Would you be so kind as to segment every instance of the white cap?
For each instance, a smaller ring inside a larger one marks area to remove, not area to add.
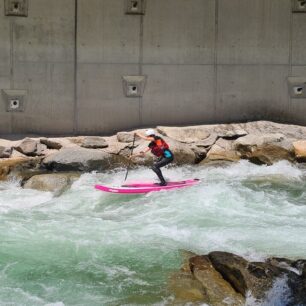
[[[155,135],[155,131],[152,129],[147,129],[145,132],[146,136],[148,136]]]

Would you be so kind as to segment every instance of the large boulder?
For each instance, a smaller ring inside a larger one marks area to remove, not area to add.
[[[210,305],[230,305],[241,306],[245,304],[245,298],[241,294],[236,292],[235,290],[222,276],[214,267],[211,262],[208,256],[196,256],[189,259],[190,269],[194,276],[202,285],[204,289],[205,295],[204,301]]]
[[[96,170],[101,171],[107,169],[113,168],[120,165],[119,157],[116,158],[116,155],[112,154],[106,152],[101,150],[81,148],[79,147],[75,147],[73,148],[64,148],[55,153],[48,156],[43,160],[43,163],[47,169],[51,170],[62,171],[92,171]]]
[[[75,180],[79,177],[79,174],[73,173],[54,173],[52,174],[44,174],[32,176],[24,185],[24,188],[29,189],[37,189],[35,190],[54,192],[55,195],[59,195],[67,189],[72,183]]]
[[[181,127],[173,127],[157,126],[157,131],[164,136],[167,136],[177,141],[185,143],[191,143],[206,139],[210,134],[205,128],[205,126],[201,126]]]
[[[234,142],[233,140],[226,140],[222,138],[219,138],[216,142],[211,148],[207,154],[207,156],[202,163],[205,163],[215,161],[229,161],[233,162],[234,161],[238,161],[240,158],[233,146]]]
[[[270,165],[277,161],[284,160],[294,161],[293,146],[290,140],[286,139],[284,135],[279,133],[275,133],[273,134],[250,134],[235,140],[234,144],[234,148],[239,152],[242,158],[245,158],[257,164],[265,164]]]
[[[249,291],[255,299],[260,300],[265,297],[265,295],[272,287],[275,280],[284,274],[284,270],[268,263],[260,262],[250,262],[239,256],[231,253],[223,252],[210,252],[208,256],[214,267],[222,276],[226,280],[229,282],[234,289],[245,297]]]

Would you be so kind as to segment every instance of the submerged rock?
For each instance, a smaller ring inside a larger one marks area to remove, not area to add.
[[[75,180],[79,177],[79,174],[73,173],[55,173],[53,174],[47,174],[35,175],[30,178],[24,185],[24,188],[29,189],[36,189],[36,190],[53,192],[56,194],[54,195],[59,195],[63,193],[73,182]]]

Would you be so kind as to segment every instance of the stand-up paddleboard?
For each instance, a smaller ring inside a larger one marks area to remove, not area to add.
[[[138,182],[126,183],[120,187],[114,187],[99,185],[95,185],[95,188],[102,191],[107,192],[121,194],[140,194],[158,191],[166,190],[170,190],[187,187],[195,185],[199,183],[201,181],[198,179],[188,179],[188,180],[173,182],[168,182],[166,186],[161,186],[157,183],[148,182],[148,183],[143,182]]]

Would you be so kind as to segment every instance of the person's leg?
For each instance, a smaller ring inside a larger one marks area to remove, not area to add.
[[[173,160],[173,158],[163,158],[156,162],[155,162],[151,168],[157,175],[161,183],[161,185],[166,185],[166,182],[160,169],[162,167],[172,162]]]

